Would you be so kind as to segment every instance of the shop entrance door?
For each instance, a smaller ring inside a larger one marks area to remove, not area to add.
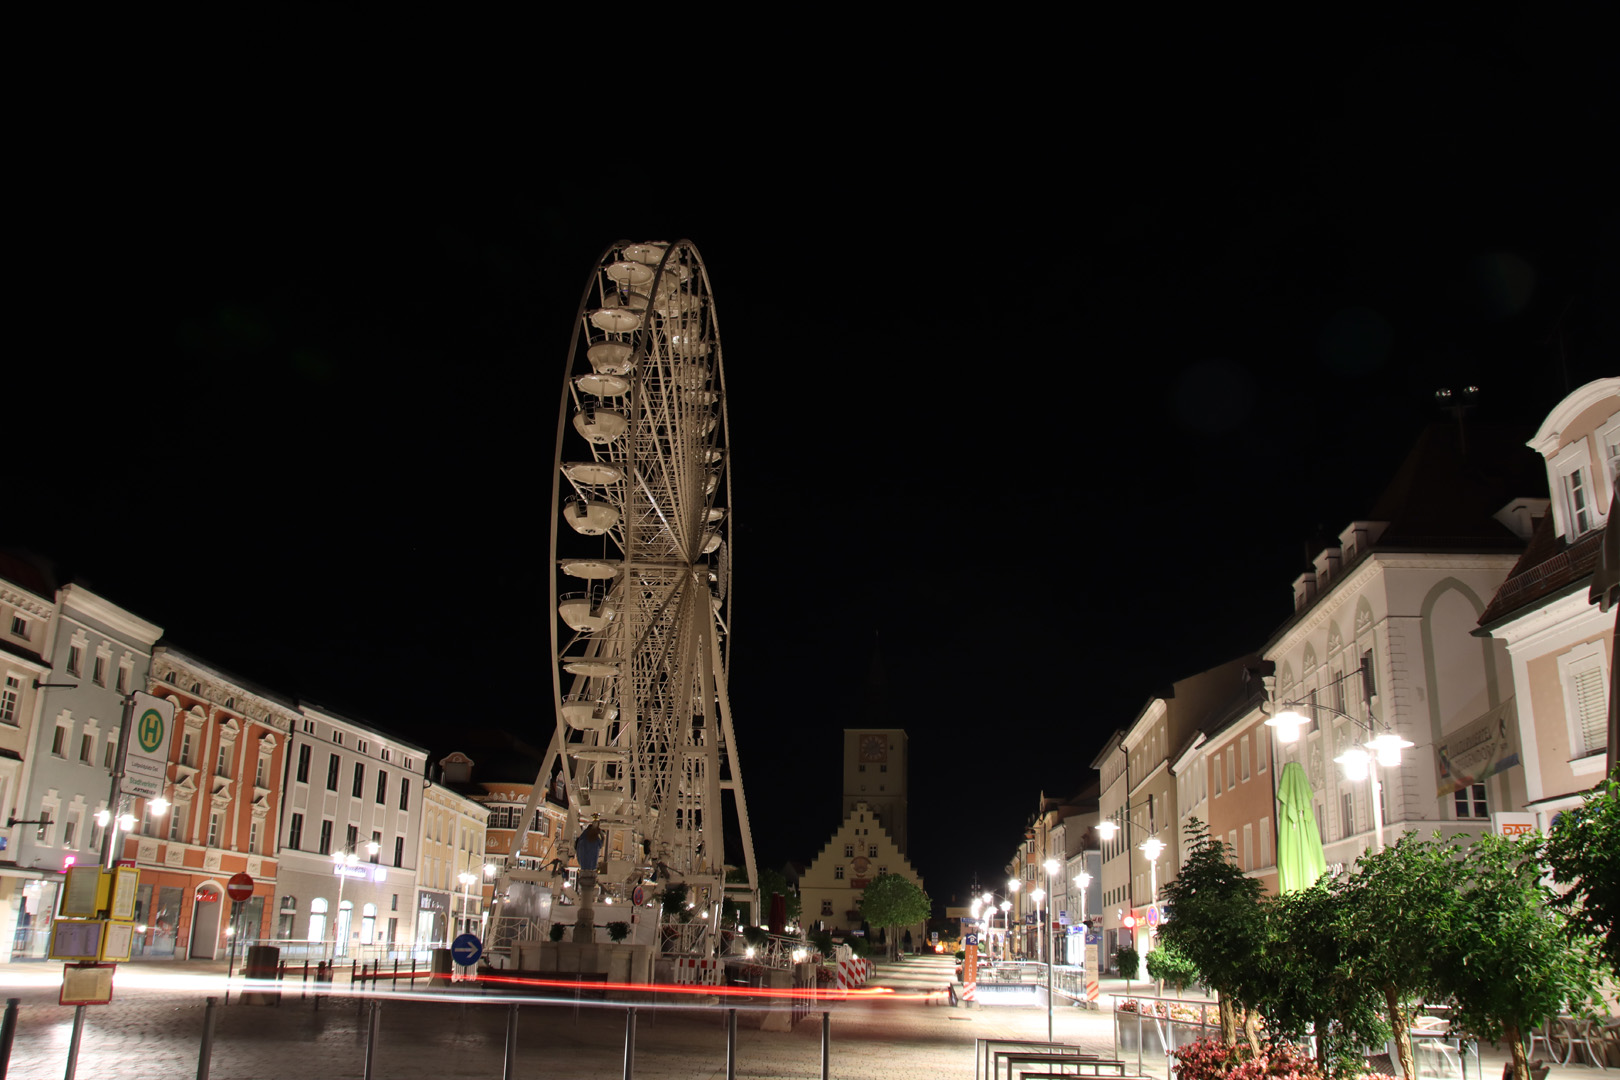
[[[217,884],[210,883],[199,886],[195,894],[189,952],[189,957],[195,959],[215,959],[224,902],[223,892]]]

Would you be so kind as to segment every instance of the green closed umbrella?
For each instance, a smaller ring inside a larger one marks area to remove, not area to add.
[[[1312,885],[1326,870],[1322,844],[1313,810],[1312,790],[1304,770],[1298,762],[1290,762],[1283,769],[1279,779],[1278,797],[1281,807],[1279,820],[1278,863],[1280,891],[1284,893],[1302,890]]]

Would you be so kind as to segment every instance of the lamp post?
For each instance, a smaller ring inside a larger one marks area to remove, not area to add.
[[[1401,751],[1416,745],[1398,734],[1386,723],[1362,719],[1339,709],[1309,701],[1279,702],[1279,711],[1264,722],[1276,731],[1278,743],[1289,744],[1297,742],[1302,727],[1316,719],[1296,710],[1324,711],[1354,723],[1368,734],[1368,740],[1359,747],[1353,747],[1333,760],[1343,768],[1346,779],[1357,782],[1371,777],[1371,812],[1374,836],[1374,851],[1384,851],[1382,803],[1383,793],[1380,769],[1398,767],[1401,761]],[[1364,691],[1371,686],[1369,662],[1364,658],[1361,666],[1331,682],[1330,686],[1356,675],[1362,676]],[[1364,693],[1364,702],[1370,714],[1370,693]]]
[[[1053,975],[1056,957],[1053,939],[1052,923],[1049,907],[1044,918],[1046,945],[1046,974],[1048,1034],[1048,1042],[1053,1042],[1053,1000],[1054,984]],[[1049,885],[1061,867],[1056,860],[1048,857],[1042,865],[1048,876]]]
[[[334,960],[346,951],[348,924],[343,918],[343,894],[349,869],[358,864],[358,856],[352,851],[345,852],[341,851],[333,854],[334,872],[339,878],[339,886],[337,900],[337,908],[334,914]]]
[[[464,871],[458,874],[458,879],[463,886],[462,922],[461,927],[462,932],[468,932],[470,901],[470,886],[478,877],[469,871]]]
[[[1009,878],[1007,885],[1014,906],[1020,909],[1020,918],[1022,918],[1022,906],[1018,901],[1018,894],[1021,888],[1022,882],[1016,878]],[[1020,935],[1019,944],[1019,948],[1013,951],[1022,956],[1022,935]],[[1008,931],[1008,939],[1012,938],[1009,920]],[[1007,943],[1011,946],[1012,940]]]
[[[1156,862],[1167,846],[1154,835],[1150,835],[1147,839],[1137,846],[1137,850],[1141,851],[1150,862],[1150,907],[1157,904]],[[1111,820],[1106,820],[1096,825],[1096,831],[1104,842],[1112,841],[1121,829],[1121,825]],[[1133,821],[1127,816],[1122,827],[1128,831],[1137,827],[1137,823]],[[1151,928],[1146,942],[1151,945]],[[1131,926],[1134,936],[1136,927]],[[1090,875],[1083,875],[1089,880]]]

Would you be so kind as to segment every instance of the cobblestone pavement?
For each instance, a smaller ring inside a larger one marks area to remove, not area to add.
[[[1044,1006],[949,1007],[942,992],[953,976],[951,958],[917,957],[880,966],[873,985],[893,987],[894,999],[832,1004],[830,1076],[844,1080],[972,1078],[976,1039],[1046,1040],[1047,1014]],[[207,995],[223,998],[220,965],[154,964],[122,967],[113,1004],[88,1008],[77,1076],[89,1080],[162,1080],[196,1076]],[[314,1080],[363,1076],[366,1025],[363,999],[349,996],[343,984],[318,1006],[292,983],[280,1006],[239,1004],[239,994],[217,1007],[211,1076],[217,1080]],[[508,1006],[459,996],[451,1001],[413,1000],[383,992],[374,1076],[381,1080],[501,1078]],[[516,1076],[523,1077],[621,1077],[626,1017],[624,1004],[520,1006]],[[637,1008],[634,1075],[642,1080],[718,1080],[726,1075],[726,1010],[715,1005]],[[21,999],[18,1030],[8,1080],[63,1077],[74,1009],[57,1005],[60,965],[0,966],[0,994]],[[820,1075],[820,1015],[810,1014],[788,1032],[761,1031],[762,1011],[739,1009],[737,1075],[744,1080],[813,1080]],[[1115,1051],[1111,1012],[1059,1007],[1052,1014],[1055,1038],[1110,1057]],[[1505,1055],[1486,1047],[1482,1080],[1500,1078]],[[1554,1066],[1552,1080],[1600,1076],[1594,1067]],[[1163,1064],[1144,1059],[1145,1070],[1163,1077]],[[1109,979],[1105,994],[1124,989]]]

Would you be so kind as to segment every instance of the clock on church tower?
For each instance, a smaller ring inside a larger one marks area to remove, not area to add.
[[[882,763],[886,761],[887,753],[887,741],[885,736],[877,734],[870,734],[861,736],[860,745],[860,762]]]

